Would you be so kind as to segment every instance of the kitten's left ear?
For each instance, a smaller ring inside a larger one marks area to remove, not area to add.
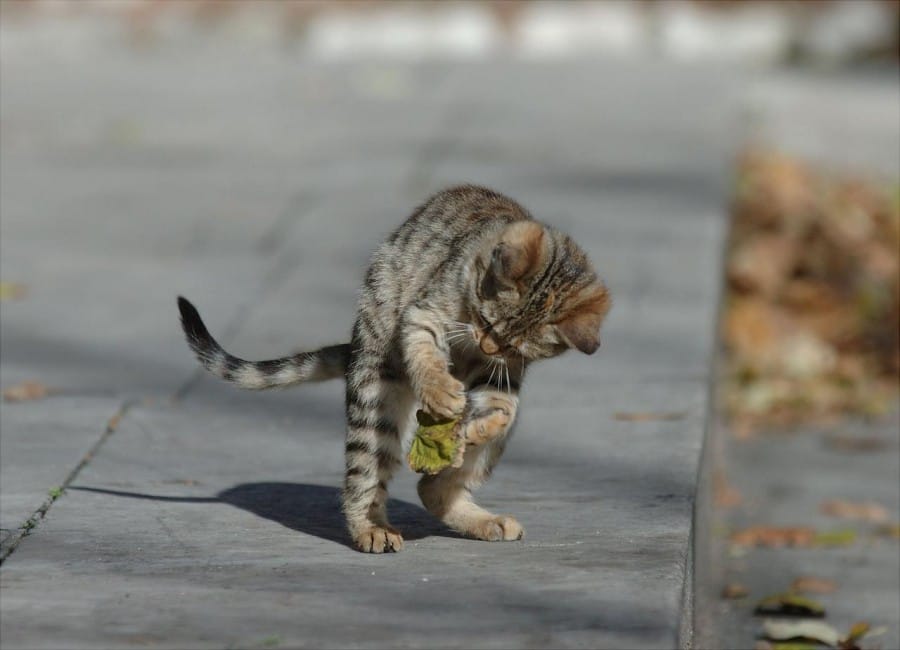
[[[489,298],[495,297],[498,291],[509,289],[520,289],[540,268],[546,258],[547,251],[543,226],[534,221],[524,220],[512,224],[505,229],[500,240],[492,250],[487,271],[482,282],[482,294]]]
[[[598,282],[581,291],[579,300],[563,319],[557,322],[555,326],[561,336],[569,346],[589,355],[594,353],[600,345],[599,331],[603,320],[610,307],[610,299],[608,291],[604,285]]]

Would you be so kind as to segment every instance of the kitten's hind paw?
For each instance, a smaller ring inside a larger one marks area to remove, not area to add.
[[[477,446],[482,445],[501,436],[505,435],[511,423],[512,419],[509,411],[504,409],[497,409],[486,414],[480,414],[466,422],[463,428],[463,437],[468,445]]]
[[[524,536],[524,530],[520,523],[514,518],[510,516],[493,516],[481,520],[476,523],[465,531],[468,536],[485,541],[513,541],[522,539]]]
[[[360,551],[364,552],[380,554],[386,552],[396,552],[402,550],[403,546],[403,538],[399,531],[389,527],[387,528],[373,525],[354,536],[354,544]]]

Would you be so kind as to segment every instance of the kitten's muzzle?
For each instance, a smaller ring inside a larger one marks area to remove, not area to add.
[[[479,346],[481,350],[485,355],[492,356],[497,355],[500,351],[500,346],[490,334],[484,334],[479,341]]]

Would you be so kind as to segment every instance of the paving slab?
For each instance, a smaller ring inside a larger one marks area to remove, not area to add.
[[[84,454],[100,440],[106,428],[105,422],[115,416],[121,405],[117,399],[107,397],[55,396],[44,400],[5,405],[0,415],[0,504],[0,555],[5,556],[9,545],[16,542],[21,533],[20,527],[50,499],[50,490],[60,487],[69,473],[82,459]]]
[[[34,287],[31,295],[3,310],[3,382],[46,376],[65,386],[139,400],[0,570],[1,631],[5,647],[419,647],[673,647],[690,637],[691,515],[707,405],[707,385],[718,281],[733,83],[719,69],[637,64],[489,65],[311,64],[292,58],[199,50],[122,56],[89,67],[82,85],[69,79],[76,62],[47,66],[25,59],[4,60],[3,122],[2,172],[18,188],[4,198],[2,274]],[[495,545],[460,539],[426,514],[415,496],[415,476],[402,471],[392,487],[394,523],[405,531],[409,547],[396,556],[371,557],[350,550],[336,504],[342,469],[342,388],[338,382],[278,393],[245,393],[198,375],[178,330],[172,298],[181,291],[198,303],[212,330],[242,357],[267,357],[344,339],[350,328],[356,289],[372,247],[433,190],[466,180],[495,186],[582,241],[613,290],[615,304],[597,357],[566,356],[535,368],[524,390],[523,416],[508,454],[480,496],[485,506],[520,516],[529,534],[523,542]],[[47,196],[37,179],[46,167],[62,189]],[[33,252],[54,256],[56,267]]]
[[[749,84],[744,94],[745,118],[742,129],[750,141],[774,147],[830,169],[852,174],[874,173],[895,184],[900,176],[900,86],[896,67],[888,64],[864,69],[822,71],[817,73],[806,70],[761,74]]]
[[[619,383],[596,386],[608,396],[605,409],[571,404],[572,420],[582,427],[594,420],[594,430],[547,433],[557,427],[558,407],[545,402],[528,409],[510,454],[482,494],[485,506],[517,515],[529,531],[523,543],[491,545],[458,538],[418,506],[412,474],[404,471],[393,488],[392,520],[407,536],[408,548],[394,557],[373,557],[350,551],[338,504],[342,447],[341,388],[336,384],[294,395],[295,415],[289,419],[240,404],[135,407],[32,537],[24,542],[3,569],[4,639],[8,647],[67,644],[73,628],[64,621],[79,621],[79,646],[131,645],[144,638],[165,647],[243,646],[275,634],[285,647],[420,645],[424,635],[437,647],[581,646],[666,647],[677,624],[697,446],[694,431],[702,425],[705,388],[702,384],[636,386]],[[617,422],[612,408],[681,411],[680,419],[666,422]],[[34,632],[34,594],[50,587],[43,575],[53,565],[52,595],[42,601],[55,622]],[[249,602],[266,603],[265,607],[246,609]]]
[[[795,577],[810,576],[834,582],[835,592],[828,594],[810,594],[826,608],[827,622],[845,634],[856,621],[867,621],[873,629],[883,627],[883,635],[863,641],[865,647],[900,648],[900,605],[898,539],[879,529],[900,519],[900,403],[896,403],[894,415],[881,423],[852,422],[835,429],[809,429],[786,434],[770,434],[743,441],[728,439],[723,442],[728,463],[725,467],[730,484],[742,495],[742,507],[715,512],[714,562],[719,562],[716,586],[732,583],[743,584],[751,593],[747,599],[732,601],[715,598],[708,606],[705,634],[719,647],[750,648],[761,629],[760,618],[753,615],[755,604],[765,596],[786,591]],[[809,526],[821,531],[853,531],[856,539],[845,547],[810,549],[750,549],[738,556],[730,555],[724,532],[761,524],[775,526]],[[887,514],[884,522],[843,520],[821,513],[821,503],[831,500],[878,504]],[[873,440],[881,446],[869,452],[844,450],[828,443],[833,436]]]

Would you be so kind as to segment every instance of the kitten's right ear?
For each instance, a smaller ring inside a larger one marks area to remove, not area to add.
[[[494,298],[500,291],[516,289],[521,289],[523,284],[538,271],[545,256],[544,230],[541,225],[533,221],[521,221],[513,224],[506,229],[501,240],[492,251],[482,283],[482,295],[486,298]]]
[[[589,355],[593,354],[600,345],[600,327],[610,307],[610,301],[609,292],[603,284],[599,281],[580,291],[574,305],[570,307],[569,311],[563,319],[555,324],[558,332],[569,346]]]

